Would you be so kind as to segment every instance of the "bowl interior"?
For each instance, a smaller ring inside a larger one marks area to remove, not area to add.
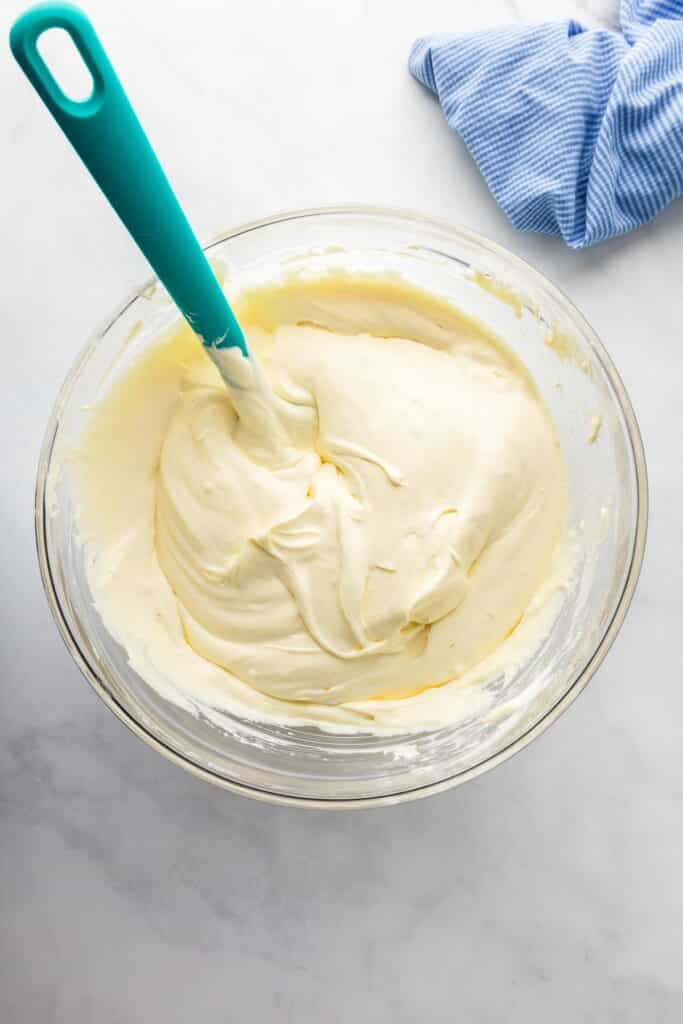
[[[414,282],[442,294],[502,336],[528,366],[555,422],[569,478],[570,524],[578,559],[573,581],[548,636],[532,658],[508,676],[493,678],[481,688],[479,703],[450,726],[431,733],[392,736],[340,735],[309,729],[264,725],[203,708],[194,713],[160,696],[129,665],[125,651],[110,637],[93,605],[85,575],[82,549],[76,538],[72,483],[65,454],[85,423],[91,407],[176,314],[163,290],[153,283],[137,294],[85,348],[62,388],[48,428],[38,476],[37,531],[41,569],[52,611],[75,659],[102,697],[131,728],[162,752],[210,780],[269,799],[322,804],[388,802],[421,794],[468,778],[514,752],[550,722],[587,681],[608,648],[630,601],[642,558],[646,521],[646,482],[642,448],[633,413],[616,371],[588,324],[555,287],[513,255],[465,231],[398,213],[345,209],[293,214],[239,229],[206,248],[230,287],[246,276],[280,264],[314,270],[351,253],[364,267],[392,267]]]

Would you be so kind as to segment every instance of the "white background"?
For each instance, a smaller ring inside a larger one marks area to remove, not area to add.
[[[173,767],[130,735],[98,701],[64,651],[43,599],[34,553],[32,495],[38,450],[51,402],[79,346],[149,271],[5,49],[0,55],[0,172],[2,233],[0,427],[3,454],[0,502],[0,1020],[5,1024],[137,1024],[199,1021],[392,1022],[675,1024],[683,1019],[683,861],[681,463],[683,350],[681,346],[683,203],[637,234],[587,252],[571,253],[560,240],[515,234],[495,205],[466,150],[444,124],[438,105],[406,72],[408,48],[418,34],[571,13],[588,22],[615,23],[615,5],[512,0],[316,0],[168,3],[89,0],[89,11],[199,235],[206,238],[247,219],[288,208],[352,201],[402,206],[471,226],[529,259],[568,292],[602,336],[624,377],[643,430],[651,477],[652,513],[646,565],[633,608],[608,660],[577,704],[525,753],[462,789],[415,804],[365,812],[329,813],[266,807],[214,789]],[[3,36],[20,5],[0,0]]]

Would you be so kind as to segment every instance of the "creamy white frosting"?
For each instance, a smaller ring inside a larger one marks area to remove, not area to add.
[[[407,729],[446,722],[459,684],[501,650],[552,578],[565,523],[567,486],[553,424],[525,368],[506,347],[445,302],[390,276],[329,274],[319,280],[296,277],[241,295],[236,308],[254,358],[246,361],[236,349],[221,356],[229,389],[190,332],[181,326],[152,345],[96,407],[76,457],[80,525],[88,556],[90,586],[103,619],[148,682],[199,702],[274,721]]]

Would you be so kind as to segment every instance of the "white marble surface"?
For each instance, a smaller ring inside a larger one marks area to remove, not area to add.
[[[415,804],[366,812],[326,813],[268,807],[213,789],[171,766],[129,734],[97,700],[64,651],[44,602],[34,554],[32,496],[37,455],[51,400],[81,341],[148,271],[5,51],[0,67],[3,125],[0,158],[3,236],[1,434],[4,441],[0,509],[2,577],[0,667],[0,1019],[3,1024],[185,1024],[189,1021],[399,1022],[676,1024],[683,1019],[683,815],[681,643],[682,376],[681,203],[634,236],[577,255],[556,240],[515,234],[498,211],[461,143],[446,130],[436,103],[404,70],[411,39],[421,32],[572,13],[602,24],[616,21],[614,4],[596,0],[570,5],[557,0],[483,0],[473,5],[444,0],[267,0],[167,3],[91,0],[88,6],[200,235],[279,209],[346,201],[401,205],[470,225],[530,259],[568,292],[600,332],[622,372],[642,425],[651,474],[652,512],[648,552],[639,593],[617,644],[588,690],[561,720],[521,756],[461,789]],[[19,5],[1,0],[2,35]]]

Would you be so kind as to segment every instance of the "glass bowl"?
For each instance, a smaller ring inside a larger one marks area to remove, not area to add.
[[[517,257],[472,232],[405,212],[354,207],[299,211],[244,225],[218,238],[205,249],[230,278],[267,265],[309,266],[341,251],[350,251],[372,265],[390,263],[409,279],[446,296],[505,338],[528,366],[554,418],[569,477],[571,531],[580,552],[575,577],[550,632],[533,657],[509,675],[482,685],[483,710],[435,731],[391,736],[339,735],[314,729],[267,725],[228,716],[193,714],[164,699],[129,666],[125,651],[110,637],[91,600],[75,526],[72,483],[63,454],[81,431],[91,407],[159,332],[178,316],[163,290],[153,281],[134,295],[84,347],[63,385],[50,418],[39,464],[36,494],[36,531],[40,570],[52,614],[74,660],[100,697],[132,731],[157,751],[199,777],[246,795],[276,802],[319,807],[388,804],[424,796],[463,782],[507,759],[547,728],[585,687],[612,644],[632,599],[643,557],[647,516],[647,481],[642,441],[629,399],[611,359],[585,319],[554,285]]]

